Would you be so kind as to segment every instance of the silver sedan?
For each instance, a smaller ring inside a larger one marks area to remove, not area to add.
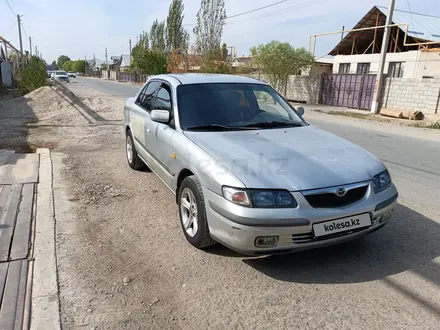
[[[187,241],[201,250],[218,242],[241,253],[253,255],[281,253],[329,245],[357,238],[383,227],[389,220],[396,204],[398,193],[384,164],[370,153],[347,141],[311,125],[303,117],[304,109],[293,107],[268,85],[260,81],[240,76],[197,74],[170,74],[152,77],[139,91],[136,96],[127,100],[124,111],[124,126],[126,134],[126,153],[129,166],[137,170],[146,168],[154,172],[176,196],[182,229]]]

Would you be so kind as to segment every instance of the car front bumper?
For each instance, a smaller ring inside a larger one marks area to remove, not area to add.
[[[256,209],[243,207],[232,203],[208,189],[203,189],[209,228],[212,237],[220,243],[240,253],[251,255],[261,255],[291,252],[336,244],[354,239],[376,230],[384,226],[390,218],[397,202],[398,193],[394,185],[375,195],[371,182],[367,192],[363,199],[347,206],[338,208],[317,209],[310,206],[300,192],[292,193],[299,204],[297,209]],[[353,216],[368,213],[372,222],[370,226],[319,237],[315,237],[313,225],[319,223]],[[277,245],[270,247],[257,247],[255,243],[256,237],[277,236]]]

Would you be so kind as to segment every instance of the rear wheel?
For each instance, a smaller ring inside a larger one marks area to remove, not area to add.
[[[128,130],[126,134],[126,156],[128,163],[131,168],[135,170],[139,170],[146,167],[146,166],[143,162],[139,157],[135,148],[131,131]]]
[[[183,180],[179,190],[179,213],[183,232],[188,242],[197,248],[204,249],[217,243],[211,238],[208,225],[204,200],[201,185],[195,176],[189,176]]]

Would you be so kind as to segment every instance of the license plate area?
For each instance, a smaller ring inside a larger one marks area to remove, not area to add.
[[[365,228],[371,226],[371,218],[369,213],[364,213],[366,214],[362,214],[329,221],[318,223],[313,225],[313,229],[315,237],[321,237],[338,233],[346,232],[359,229],[360,228]]]

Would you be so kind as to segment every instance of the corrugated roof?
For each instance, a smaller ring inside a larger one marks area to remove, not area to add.
[[[407,23],[408,25],[408,35],[417,38],[432,41],[440,41],[440,17],[433,16],[409,12],[395,9],[393,13],[393,20],[392,20],[394,24]],[[388,12],[388,7],[376,6],[385,16]]]

